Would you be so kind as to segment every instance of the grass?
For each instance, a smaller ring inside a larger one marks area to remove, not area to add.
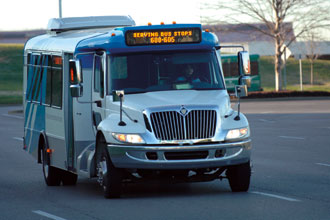
[[[310,64],[309,60],[305,59],[302,62],[302,71],[303,91],[330,91],[330,60],[316,60],[314,64],[314,81],[313,85],[310,85]],[[261,57],[260,62],[260,67],[261,81],[262,87],[266,91],[274,91],[275,85],[274,62],[274,57],[267,56],[265,57]],[[286,73],[287,85],[286,90],[295,90],[300,91],[300,79],[299,60],[292,58],[287,59]]]
[[[18,94],[22,94],[23,57],[23,51],[24,45],[20,44],[0,44],[0,104],[15,104],[22,103],[22,96]]]
[[[0,98],[0,105],[3,104],[22,104],[22,95],[1,95]]]

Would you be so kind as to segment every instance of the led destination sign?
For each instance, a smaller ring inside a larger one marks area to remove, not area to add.
[[[182,29],[150,30],[130,30],[126,32],[125,36],[126,40],[126,44],[129,46],[147,45],[162,44],[176,44],[193,43],[197,43],[201,42],[201,30],[198,28],[180,28]]]

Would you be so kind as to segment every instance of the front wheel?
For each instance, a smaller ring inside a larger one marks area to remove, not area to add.
[[[99,141],[98,141],[97,145],[96,164],[97,169],[98,181],[103,188],[105,198],[119,198],[121,194],[122,186],[122,171],[119,169],[114,167],[112,163],[109,155],[107,149],[104,139]]]
[[[248,191],[250,183],[251,171],[250,162],[242,164],[231,166],[227,169],[226,173],[227,179],[228,177],[229,182],[232,192],[244,192]]]

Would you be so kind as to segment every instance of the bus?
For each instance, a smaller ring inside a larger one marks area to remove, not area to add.
[[[225,54],[223,55],[222,56],[222,63],[223,71],[225,78],[226,85],[229,92],[234,92],[235,86],[238,85],[238,79],[237,72],[238,70],[237,55],[229,54]],[[261,79],[259,70],[260,56],[257,54],[252,54],[250,55],[251,75],[251,84],[249,88],[248,87],[248,91],[262,91],[261,83]]]
[[[131,16],[105,16],[101,17],[55,18],[49,21],[46,34],[35,37],[27,41],[24,48],[23,94],[24,116],[24,128],[23,149],[30,154],[41,164],[45,183],[49,186],[76,185],[78,176],[85,178],[95,178],[101,187],[106,198],[121,197],[123,183],[153,181],[188,182],[211,181],[217,179],[228,178],[232,191],[248,191],[251,173],[250,159],[252,146],[247,118],[238,110],[232,109],[221,66],[221,48],[217,37],[197,24],[168,24],[137,26]],[[248,55],[247,51],[239,51],[238,56],[240,67],[237,73],[242,79],[242,84],[235,87],[236,97],[247,96],[246,84],[249,80]]]

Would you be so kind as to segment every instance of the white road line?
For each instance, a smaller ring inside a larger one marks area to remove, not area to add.
[[[7,117],[19,119],[23,119],[23,117],[21,116],[12,115],[6,114],[2,114],[2,116]]]
[[[287,136],[278,136],[281,138],[290,139],[300,140],[304,140],[306,139],[301,137]]]
[[[266,193],[254,191],[253,192],[249,192],[251,193],[261,195],[270,197],[279,199],[288,201],[293,202],[300,202],[300,200],[295,199],[288,197],[281,196],[273,194]]]
[[[268,112],[260,112],[260,114],[270,114],[275,112],[270,111]]]
[[[330,164],[320,163],[315,163],[318,165],[330,167]]]
[[[23,138],[19,137],[14,137],[12,138],[19,141],[23,141]]]
[[[66,219],[50,214],[46,212],[44,212],[40,210],[35,210],[31,212],[33,212],[33,213],[49,218],[55,220],[66,220]]]
[[[275,123],[275,121],[272,121],[264,119],[260,119],[258,120],[263,122],[270,123]]]

